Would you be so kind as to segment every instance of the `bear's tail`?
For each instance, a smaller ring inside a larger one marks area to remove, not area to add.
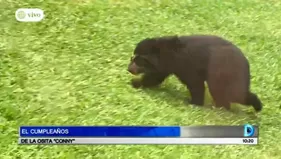
[[[249,93],[246,100],[246,104],[248,105],[252,105],[257,112],[260,112],[262,110],[262,106],[263,107],[261,102],[257,95],[251,92],[249,92]]]

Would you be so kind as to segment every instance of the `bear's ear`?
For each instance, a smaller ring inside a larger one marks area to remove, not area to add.
[[[147,38],[143,40],[143,43],[145,47],[144,48],[148,49],[145,51],[149,56],[154,55],[159,55],[160,51],[160,47],[162,47],[158,45],[159,43],[158,44],[158,39],[156,38]]]
[[[180,41],[177,36],[165,36],[167,37],[163,37],[156,40],[156,48],[158,48],[158,52],[168,52],[173,51],[179,48],[180,46]]]
[[[165,40],[166,47],[170,48],[174,48],[178,47],[180,41],[179,40],[177,36],[168,36],[170,37],[166,37]]]
[[[146,38],[144,39],[138,43],[137,42],[136,47],[134,51],[135,56],[137,54],[142,55],[146,55],[146,54],[150,55],[154,54],[157,49],[156,44],[157,40],[156,42],[156,39],[152,38]]]

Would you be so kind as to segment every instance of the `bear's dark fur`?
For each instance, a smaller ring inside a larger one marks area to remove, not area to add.
[[[205,87],[204,82],[206,81],[216,106],[222,106],[230,110],[230,103],[239,103],[245,105],[252,105],[256,111],[262,111],[262,104],[257,95],[250,91],[250,70],[248,61],[240,49],[229,41],[217,36],[209,35],[191,35],[189,36],[170,36],[154,38],[147,38],[138,43],[134,51],[134,55],[132,58],[128,68],[128,71],[134,75],[143,74],[142,79],[133,79],[132,82],[133,87],[137,88],[142,87],[154,87],[159,85],[170,75],[175,75],[182,83],[186,85],[190,92],[191,96],[191,104],[202,106],[204,103],[204,95]]]

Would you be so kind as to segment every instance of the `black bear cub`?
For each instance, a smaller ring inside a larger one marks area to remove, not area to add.
[[[191,35],[189,36],[172,36],[149,38],[143,40],[138,43],[134,51],[134,54],[128,67],[129,72],[134,75],[143,74],[142,78],[132,80],[132,86],[136,88],[146,88],[158,86],[170,75],[175,75],[182,83],[186,85],[189,90],[191,95],[191,99],[190,103],[201,106],[204,104],[205,80],[207,83],[211,94],[217,107],[225,107],[226,109],[230,109],[230,103],[239,103],[245,105],[252,105],[256,111],[262,111],[262,104],[258,96],[250,91],[250,69],[248,61],[240,49],[229,41],[217,36],[209,35]]]

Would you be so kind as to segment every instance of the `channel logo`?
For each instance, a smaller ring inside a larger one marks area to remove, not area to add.
[[[22,22],[37,22],[41,21],[44,17],[44,11],[40,9],[34,8],[35,9],[29,8],[31,9],[25,8],[21,8],[19,9],[15,12],[15,14],[16,20]]]
[[[255,133],[255,128],[251,125],[247,124],[245,125],[244,126],[244,137],[252,137]]]

